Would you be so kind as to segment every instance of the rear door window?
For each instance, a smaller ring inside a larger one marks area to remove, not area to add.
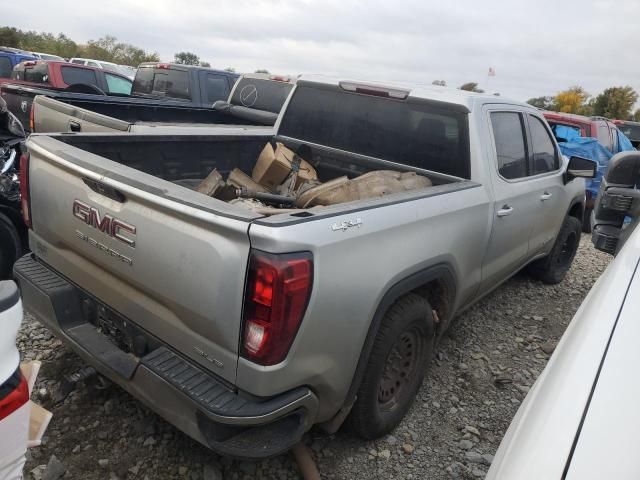
[[[470,170],[467,114],[454,106],[424,102],[413,102],[347,92],[340,90],[298,86],[283,118],[279,133],[296,139],[351,152],[469,179]]]
[[[143,67],[139,68],[134,81],[133,88],[133,93],[136,94],[152,96],[167,97],[179,99],[190,100],[191,96],[189,85],[189,72],[185,70],[167,69],[159,69],[151,67]]]
[[[490,117],[493,131],[499,174],[506,179],[515,179],[527,176],[527,148],[525,138],[525,133],[522,115],[516,112],[491,112]]]
[[[226,77],[227,76],[207,73],[205,79],[205,87],[207,102],[212,103],[219,100],[227,100],[229,93],[229,84]]]
[[[105,73],[105,76],[108,88],[108,93],[113,93],[117,94],[130,95],[132,88],[132,82],[128,79],[107,73]]]
[[[0,78],[9,78],[11,75],[12,69],[12,65],[10,60],[8,57],[0,56]]]
[[[531,162],[530,175],[536,175],[553,171],[559,169],[559,160],[554,143],[549,132],[543,123],[539,118],[532,115],[528,115],[529,126],[531,138]]]
[[[62,66],[61,69],[62,78],[64,83],[68,85],[79,84],[84,84],[97,85],[97,80],[95,72],[91,69],[79,68],[71,66]]]

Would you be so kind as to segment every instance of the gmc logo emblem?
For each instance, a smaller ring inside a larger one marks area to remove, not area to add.
[[[74,200],[73,205],[73,216],[79,219],[88,225],[128,245],[135,249],[135,241],[122,233],[127,232],[134,235],[136,234],[136,227],[108,214],[101,216],[99,210],[78,200]]]

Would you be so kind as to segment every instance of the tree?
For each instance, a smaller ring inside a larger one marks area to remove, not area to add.
[[[179,52],[174,55],[174,62],[178,64],[191,65],[199,65],[200,61],[199,57],[195,54],[191,52]]]
[[[442,86],[446,86],[446,81],[444,80],[434,80],[432,83],[432,85]]]
[[[476,82],[467,82],[460,86],[459,89],[467,91],[475,92],[480,93],[484,93],[484,90],[478,88],[478,83]]]
[[[253,73],[257,73],[268,74],[270,73],[268,70],[264,69],[258,69]]]
[[[231,67],[227,67],[223,69],[225,70],[223,71],[231,72],[229,73],[234,73],[236,72],[235,68]]]
[[[208,62],[200,62],[200,66],[208,68],[211,68],[211,64]]]
[[[550,96],[544,96],[540,97],[531,98],[525,102],[537,108],[545,110],[554,110],[554,97]]]
[[[636,109],[631,118],[631,120],[638,122],[640,122],[640,108],[638,109]]]
[[[573,86],[568,89],[560,92],[554,98],[556,111],[567,113],[574,113],[578,114],[583,113],[586,102],[590,95],[580,86]]]
[[[627,119],[631,117],[632,109],[638,99],[638,93],[630,86],[614,87],[605,89],[602,93],[597,96],[593,104],[593,111],[594,115],[602,116],[610,118]]]

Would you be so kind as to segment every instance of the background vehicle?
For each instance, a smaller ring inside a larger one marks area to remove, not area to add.
[[[207,134],[213,133],[202,129],[208,127],[215,129],[224,126],[230,128],[227,124],[274,125],[282,108],[294,85],[294,81],[287,78],[253,74],[242,76],[236,84],[227,101],[216,101],[207,115],[202,115],[198,112],[194,113],[193,120],[202,120],[208,123],[194,123],[186,116],[173,123],[165,121],[132,121],[128,112],[124,119],[115,118],[91,111],[94,105],[85,101],[79,103],[88,108],[80,108],[74,98],[69,99],[65,98],[55,99],[41,95],[35,97],[31,114],[33,132],[99,132],[166,133],[170,131],[178,133],[182,130]],[[150,113],[152,115],[157,111],[154,106]]]
[[[3,333],[0,337],[0,478],[7,479],[21,479],[28,439],[30,409],[29,398],[30,394],[27,380],[20,369],[20,357],[16,344],[16,337],[22,321],[23,313],[19,292],[15,282],[8,280],[0,281],[0,323],[3,329]]]
[[[28,250],[27,230],[22,219],[19,184],[20,173],[19,168],[19,159],[24,150],[25,134],[21,125],[7,109],[4,102],[0,97],[0,279],[11,278],[12,267],[16,259]]]
[[[132,67],[119,65],[114,63],[100,60],[87,59],[79,58],[71,58],[69,61],[70,63],[88,66],[102,69],[119,73],[128,77],[132,80],[135,74],[135,69]],[[131,70],[133,68],[133,76]]]
[[[10,78],[14,67],[22,61],[36,60],[35,56],[27,52],[7,47],[0,47],[0,84],[2,80]]]
[[[544,282],[560,283],[574,258],[580,233],[585,183],[576,176],[594,175],[595,163],[577,158],[564,160],[542,115],[529,105],[452,89],[356,82],[312,76],[298,79],[273,135],[234,136],[30,135],[24,185],[33,254],[21,258],[14,267],[27,308],[98,370],[194,438],[220,453],[244,457],[266,457],[289,449],[314,423],[334,432],[349,414],[351,426],[363,438],[377,438],[395,427],[411,405],[438,340],[456,313],[487,293],[524,266]],[[224,176],[238,171],[257,185],[265,172],[283,172],[284,184],[246,199],[240,187],[232,200],[217,199],[182,186],[189,180],[211,179],[214,169]],[[384,177],[385,172],[411,181],[413,187],[362,189],[357,199],[323,198],[321,202],[300,201],[305,192],[348,184],[358,193],[358,179]],[[298,187],[295,208],[281,190],[312,168],[318,177]],[[307,162],[279,159],[256,163],[273,145],[282,152],[286,146]]]
[[[636,122],[620,120],[614,120],[614,122],[620,130],[628,138],[636,149],[640,144],[640,122]]]
[[[487,477],[491,480],[514,479],[631,479],[640,477],[640,463],[636,454],[636,438],[640,421],[636,411],[640,400],[640,384],[634,371],[639,359],[640,324],[637,313],[640,306],[640,229],[636,228],[640,212],[637,185],[640,168],[640,152],[623,152],[612,159],[596,203],[593,239],[595,247],[611,254],[616,253],[616,257],[593,287],[573,319],[544,370],[521,405],[499,448]],[[625,216],[632,216],[635,220],[623,229]]]
[[[90,88],[79,88],[74,92],[46,87],[29,87],[7,83],[0,86],[0,93],[7,103],[10,109],[27,128],[31,103],[36,95],[44,95],[97,113],[129,122],[202,123],[219,123],[212,114],[211,105],[217,100],[226,100],[239,75],[233,73],[218,71],[201,67],[153,63],[141,65],[136,74],[130,96],[126,95],[117,98],[118,93],[132,82],[112,72],[88,67],[66,64],[65,68],[89,69],[94,72],[97,79],[108,79],[116,76],[124,82],[116,85],[117,89],[110,90],[108,85],[94,85],[88,84]]]
[[[67,61],[64,58],[57,55],[43,53],[33,52],[29,52],[38,59],[48,61],[58,61],[63,62]]]
[[[610,157],[618,152],[633,150],[633,147],[628,138],[619,130],[614,122],[602,117],[589,117],[567,113],[543,112],[543,113],[562,149],[565,154],[574,154],[578,152],[583,156],[593,154],[586,157],[598,162],[598,171],[595,179],[586,181],[586,200],[585,215],[583,221],[583,232],[591,233],[591,220],[595,197],[596,197],[600,186],[600,181],[607,169]],[[596,145],[591,145],[584,141],[579,141],[577,145],[572,144],[574,136],[595,138],[606,151],[602,152]]]

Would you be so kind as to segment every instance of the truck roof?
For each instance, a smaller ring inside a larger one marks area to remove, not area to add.
[[[241,75],[237,73],[224,70],[222,70],[196,65],[179,64],[167,62],[144,62],[137,67],[139,68],[149,67],[156,68],[160,65],[164,66],[161,68],[176,68],[180,69],[201,70],[224,74],[229,76],[238,77]]]
[[[305,82],[335,86],[347,86],[347,89],[355,87],[374,87],[374,89],[390,90],[397,90],[397,94],[418,98],[429,99],[463,106],[471,110],[476,106],[489,103],[496,104],[506,104],[532,107],[526,103],[495,95],[467,91],[449,87],[445,87],[428,84],[393,82],[384,82],[350,79],[314,74],[303,74],[297,80],[298,85],[304,85]]]

